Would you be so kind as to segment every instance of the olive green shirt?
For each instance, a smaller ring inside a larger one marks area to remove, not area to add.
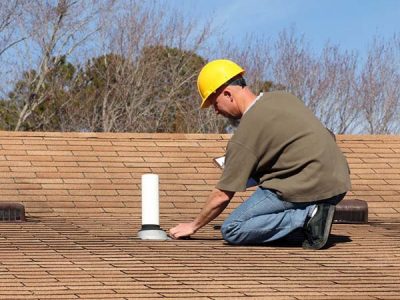
[[[225,163],[222,176],[216,187],[222,190],[236,192],[246,190],[247,179],[251,177],[259,179],[259,185],[264,188],[274,190],[281,199],[292,202],[311,202],[326,199],[347,192],[351,186],[347,161],[330,133],[306,106],[301,100],[286,92],[273,92],[265,94],[243,115],[239,126],[229,142],[227,148]]]

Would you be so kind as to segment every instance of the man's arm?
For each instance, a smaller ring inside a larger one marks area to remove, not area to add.
[[[169,236],[176,239],[189,236],[194,233],[201,228],[217,217],[226,207],[229,203],[235,193],[233,192],[225,191],[215,188],[211,193],[206,203],[199,214],[192,222],[188,223],[184,223],[180,224],[173,228],[169,229]]]

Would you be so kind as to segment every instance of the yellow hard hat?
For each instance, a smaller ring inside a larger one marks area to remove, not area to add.
[[[236,76],[245,72],[241,67],[232,61],[224,59],[218,59],[210,62],[205,65],[200,72],[197,80],[197,84],[198,90],[202,99],[201,108],[206,108],[210,106],[210,104],[208,100],[209,96],[213,93],[220,87],[226,83],[231,79]]]

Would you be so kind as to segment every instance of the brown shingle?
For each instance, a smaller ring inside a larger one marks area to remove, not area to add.
[[[136,235],[141,223],[141,201],[140,182],[142,173],[155,172],[160,174],[160,196],[161,226],[166,229],[182,221],[187,221],[197,214],[222,172],[212,164],[212,157],[223,154],[230,135],[182,134],[94,133],[0,132],[0,201],[19,202],[25,204],[28,222],[16,224],[0,224],[0,299],[155,299],[159,298],[234,299],[249,297],[256,299],[396,299],[400,293],[399,217],[400,212],[400,136],[338,136],[337,140],[348,159],[352,174],[353,186],[346,198],[366,200],[369,205],[370,223],[365,225],[334,224],[330,244],[337,244],[323,251],[307,251],[299,247],[297,238],[264,247],[232,247],[225,244],[212,226],[221,224],[223,219],[252,192],[238,193],[224,213],[217,219],[194,235],[192,240],[163,242],[138,240]]]

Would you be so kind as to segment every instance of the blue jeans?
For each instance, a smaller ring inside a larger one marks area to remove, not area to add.
[[[270,190],[262,188],[258,188],[251,196],[232,212],[232,213],[224,222],[221,228],[223,239],[230,243],[237,245],[262,244],[279,239],[287,235],[296,229],[303,227],[308,215],[310,215],[317,202],[311,203],[296,203],[280,200],[276,194]],[[335,205],[345,196],[343,194],[325,200],[322,202],[328,202]]]

